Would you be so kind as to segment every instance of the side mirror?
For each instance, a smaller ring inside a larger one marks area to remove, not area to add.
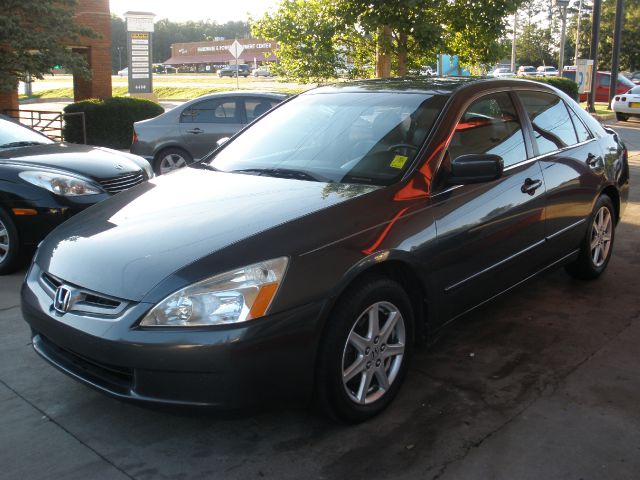
[[[451,163],[451,172],[447,182],[452,185],[482,183],[494,180],[498,178],[502,175],[504,167],[503,160],[500,156],[491,154],[465,154],[454,159]]]
[[[220,147],[221,146],[228,141],[230,137],[223,137],[219,139],[218,139],[216,143],[216,147]]]

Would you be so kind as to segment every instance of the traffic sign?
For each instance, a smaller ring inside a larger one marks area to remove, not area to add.
[[[236,39],[228,48],[228,49],[233,56],[237,59],[244,49],[244,48]]]

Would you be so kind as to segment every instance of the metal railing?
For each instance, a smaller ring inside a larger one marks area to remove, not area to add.
[[[82,136],[82,143],[86,144],[87,140],[85,112],[78,112],[66,113],[62,112],[30,110],[6,109],[3,113],[34,129],[42,133],[53,140],[59,141],[63,141],[63,126],[67,118],[72,117],[80,117]]]

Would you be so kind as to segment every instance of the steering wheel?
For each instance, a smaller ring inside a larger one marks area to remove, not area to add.
[[[419,147],[412,144],[404,143],[399,143],[390,146],[385,150],[390,151],[391,151],[402,148],[405,148],[417,151],[419,150]]]

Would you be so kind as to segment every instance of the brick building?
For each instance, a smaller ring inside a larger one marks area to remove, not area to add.
[[[79,24],[87,26],[94,30],[101,37],[94,39],[82,38],[79,42],[69,46],[74,50],[86,56],[93,77],[89,80],[84,80],[74,76],[74,101],[90,98],[107,98],[112,96],[111,71],[111,32],[109,0],[80,0],[76,10],[76,20]],[[0,111],[7,109],[18,109],[18,91],[11,92],[0,92]]]
[[[226,65],[235,63],[235,59],[228,48],[234,42],[233,38],[228,40],[176,43],[171,45],[171,57],[162,64],[186,68],[199,72],[212,71]],[[244,47],[238,58],[238,63],[256,66],[261,65],[266,62],[275,62],[276,58],[273,52],[277,47],[277,43],[260,39],[251,38],[237,41]]]

